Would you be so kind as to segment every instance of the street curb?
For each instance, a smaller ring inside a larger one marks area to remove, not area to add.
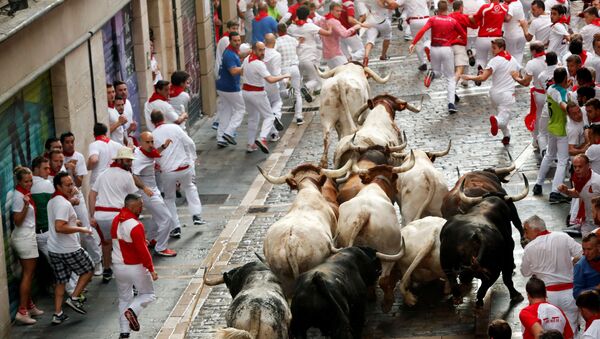
[[[228,263],[247,230],[254,220],[255,216],[246,214],[249,208],[256,205],[263,205],[273,186],[258,173],[246,194],[221,233],[214,243],[210,250],[172,310],[155,337],[157,339],[181,339],[186,337],[189,328],[205,302],[213,287],[204,286],[203,279],[206,269],[210,269],[209,276],[216,277],[228,269]],[[291,123],[276,147],[261,166],[269,173],[279,173],[284,169],[294,150],[300,141],[304,133],[313,120],[316,113],[308,111],[305,115],[305,123],[301,126]]]

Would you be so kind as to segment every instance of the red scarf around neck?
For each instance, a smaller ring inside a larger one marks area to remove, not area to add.
[[[499,56],[504,58],[509,61],[510,61],[512,57],[511,56],[508,52],[509,51],[504,50],[500,52],[495,56]]]
[[[560,16],[557,22],[552,24],[552,26],[553,26],[558,23],[569,25],[570,21],[570,18],[567,18],[567,16],[563,15],[561,16]]]
[[[581,59],[582,65],[584,65],[587,58],[587,52],[586,50],[582,50],[582,53],[580,54],[579,55]]]
[[[70,201],[70,198],[68,197],[63,193],[56,189],[54,193],[52,194],[52,198],[59,196],[65,197],[64,198],[68,201]]]
[[[298,26],[301,27],[305,24],[306,24],[306,21],[304,20],[300,20],[298,19],[293,22]]]
[[[19,192],[25,196],[29,198],[29,203],[32,207],[34,211],[34,220],[35,222],[35,218],[36,206],[31,194],[30,190],[27,190],[21,186],[17,184],[15,187],[15,190]]]
[[[248,57],[249,58],[248,61],[249,63],[257,60],[260,60],[258,56],[252,52],[251,52]]]
[[[97,141],[101,141],[107,143],[109,143],[110,139],[109,137],[105,135],[100,135],[102,136],[96,136],[95,139]]]
[[[259,11],[259,12],[255,17],[256,22],[258,22],[262,20],[264,18],[268,16],[268,12],[266,11]]]
[[[114,109],[115,106],[114,101],[111,103],[109,101],[108,106],[109,108]]]
[[[226,50],[229,50],[233,52],[237,55],[239,55],[239,51],[236,49],[230,44],[226,47]]]
[[[333,15],[332,13],[328,13],[325,15],[325,19],[327,20],[332,19],[336,19],[336,20],[338,19],[334,16]]]
[[[537,58],[543,56],[547,55],[546,54],[546,52],[544,51],[541,52],[533,54],[533,58]]]
[[[57,171],[56,171],[50,167],[50,171],[49,175],[53,177],[57,175],[60,171],[60,169]]]
[[[153,147],[151,151],[147,151],[140,147],[139,146],[139,150],[146,156],[150,158],[157,158],[161,157],[161,155],[156,148]]]
[[[594,320],[596,320],[600,319],[600,314],[594,314],[596,315],[592,315],[589,319],[586,320],[585,330],[587,330],[591,325]]]
[[[574,189],[578,192],[581,192],[586,183],[591,179],[592,173],[590,168],[584,175],[580,177],[574,172],[571,179],[572,180]],[[578,212],[576,218],[576,223],[581,224],[585,221],[586,216],[585,211],[584,199],[579,199],[579,207]]]
[[[184,86],[171,85],[170,87],[169,96],[171,98],[177,97],[180,94],[185,90]]]
[[[545,230],[539,233],[538,234],[537,236],[542,236],[550,234],[551,232],[547,230]]]
[[[115,167],[120,168],[126,171],[130,172],[132,170],[129,170],[125,169],[122,165],[115,161],[113,161],[110,165],[110,167]]]
[[[168,101],[168,98],[166,98],[157,92],[154,92],[150,98],[149,97],[149,102],[152,102],[158,100]]]
[[[164,120],[160,122],[159,122],[155,124],[154,123],[155,129],[162,125],[164,125]]]
[[[117,220],[118,218],[119,222],[123,222],[130,219],[135,219],[137,222],[137,220],[139,216],[132,212],[132,211],[125,207],[123,207],[120,211],[118,215],[117,216]]]
[[[596,26],[600,26],[600,18],[596,18],[592,20],[591,24]]]

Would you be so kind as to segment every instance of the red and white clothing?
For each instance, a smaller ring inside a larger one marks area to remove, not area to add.
[[[168,102],[173,108],[178,115],[178,117],[183,113],[188,111],[189,103],[191,99],[189,94],[185,91],[184,87],[180,86],[171,85],[170,90]],[[186,128],[186,125],[187,124],[183,123],[179,125],[185,132]]]
[[[294,118],[302,118],[303,116],[302,111],[303,99],[301,94],[302,80],[299,69],[299,59],[297,54],[298,40],[287,34],[277,37],[275,48],[281,55],[282,67],[282,73],[291,75],[290,82],[291,86],[294,90],[295,102],[295,114]],[[243,105],[243,99],[239,94],[242,103]]]
[[[544,14],[533,18],[528,28],[528,33],[534,36],[534,40],[540,41],[546,44],[549,42],[549,38],[552,25],[551,19],[549,14]]]
[[[530,113],[535,112],[535,117],[536,117],[534,130],[532,132],[533,138],[537,140],[539,149],[544,150],[547,144],[546,138],[539,138],[540,132],[540,123],[544,108],[546,104],[546,85],[539,82],[539,75],[548,68],[545,59],[545,53],[541,53],[538,55],[533,55],[531,60],[525,65],[525,74],[532,77],[532,85],[530,89]]]
[[[327,63],[328,67],[332,69],[347,62],[345,55],[342,52],[340,43],[342,39],[349,37],[354,34],[356,30],[354,28],[346,29],[337,18],[333,17],[331,14],[327,14],[324,21],[319,24],[323,27],[330,26],[332,29],[332,34],[329,36],[322,36],[323,50],[323,58]],[[372,41],[367,38],[367,42],[375,43]],[[371,28],[367,31],[367,35],[369,38],[369,31]]]
[[[493,39],[502,37],[502,30],[505,16],[508,12],[508,5],[493,2],[484,5],[479,8],[478,12],[474,14],[474,21],[479,25],[478,36],[476,43],[476,64],[484,69],[491,57],[491,42]]]
[[[508,5],[508,10],[507,14],[512,17],[509,21],[504,23],[504,36],[506,43],[506,49],[516,60],[519,65],[522,65],[524,48],[526,41],[523,31],[520,25],[521,20],[525,20],[525,16],[522,4],[519,0],[513,0]]]
[[[125,99],[124,112],[124,113],[127,119],[127,124],[126,122],[123,126],[124,130],[127,131],[134,120],[134,117],[132,105],[129,99]]]
[[[174,123],[179,117],[179,115],[168,101],[169,99],[161,95],[156,92],[155,91],[145,104],[144,112],[146,123],[147,129],[152,132],[156,127],[151,121],[151,115],[152,111],[157,110],[161,111],[164,115],[165,123]]]
[[[153,287],[153,283],[150,272],[155,272],[151,256],[148,250],[145,235],[144,225],[138,220],[136,215],[126,208],[122,208],[111,224],[112,252],[112,263],[119,297],[120,333],[129,333],[130,329],[128,321],[123,314],[130,307],[138,318],[145,307],[156,299]],[[138,294],[134,297],[133,286],[137,288]]]
[[[563,0],[545,0],[544,3],[545,7],[545,11],[549,14],[550,14],[552,7],[556,5],[561,5],[565,7],[567,11],[565,12],[569,13],[570,5],[569,1]]]
[[[560,331],[565,339],[573,338],[573,333],[570,324],[563,311],[558,307],[546,302],[540,302],[526,307],[522,309],[519,315],[523,330],[523,339],[534,339],[534,336],[531,330],[534,324],[539,323],[542,327],[544,331],[552,330],[556,330]]]
[[[110,135],[111,140],[112,140],[123,145],[124,145],[124,140],[125,134],[124,125],[120,125],[111,132]],[[110,126],[118,122],[118,121],[120,115],[118,111],[115,109],[110,107],[108,108],[109,126]]]
[[[363,43],[359,36],[355,33],[348,37],[342,39],[340,43],[342,51],[348,60],[357,61],[362,61],[365,52]],[[348,29],[354,26],[349,22],[348,17],[355,17],[355,13],[354,0],[342,0],[342,11],[341,15],[339,19],[344,28]]]
[[[548,45],[549,46],[545,49],[549,51],[554,51],[557,55],[559,60],[563,60],[568,52],[568,43],[565,38],[569,36],[568,27],[567,23],[559,22],[552,24],[549,36]],[[563,19],[564,17],[560,18]]]
[[[98,161],[95,167],[91,169],[90,180],[90,187],[94,184],[99,175],[107,169],[112,161],[112,158],[116,156],[118,152],[123,146],[123,145],[111,140],[106,136],[96,137],[96,140],[89,145],[88,152],[88,157],[95,155],[98,157]]]
[[[266,138],[272,129],[275,116],[272,112],[267,93],[265,91],[266,82],[265,78],[271,75],[263,61],[257,58],[254,54],[251,54],[245,58],[242,65],[243,73],[243,80],[242,93],[248,117],[248,126],[247,145],[253,145],[256,139],[259,121],[262,117],[263,121],[262,126],[260,131],[259,138]]]
[[[320,63],[321,57],[321,53],[318,48],[318,44],[320,40],[318,32],[322,29],[312,22],[296,22],[291,24],[288,29],[288,34],[293,37],[298,38],[302,38],[303,42],[298,44],[297,53],[299,60],[299,69],[306,87],[310,90],[313,91],[320,89],[322,80],[316,71],[313,65]]]
[[[271,83],[266,83],[265,85],[272,113],[279,119],[281,119],[283,102],[280,94],[279,83],[269,84]],[[280,53],[274,48],[266,48],[265,51],[264,62],[268,70],[271,75],[277,76],[282,74],[282,58]],[[272,125],[269,135],[275,134],[278,135],[278,131]]]
[[[595,339],[600,338],[600,319],[595,319],[585,330],[585,331],[581,337],[581,339]]]
[[[521,272],[523,276],[528,277],[535,274],[540,279],[544,281],[546,285],[548,301],[552,304],[557,306],[564,311],[568,319],[570,324],[578,324],[577,318],[579,313],[572,294],[573,282],[573,268],[572,257],[581,257],[582,253],[582,249],[580,245],[566,233],[560,232],[546,232],[542,235],[539,235],[525,247],[521,265]]]
[[[429,6],[427,0],[397,0],[398,5],[404,8],[403,12],[406,16],[406,22],[410,27],[410,31],[413,37],[413,39],[426,23],[429,18]],[[425,64],[427,61],[426,56],[424,51],[424,47],[431,47],[430,33],[425,33],[421,42],[417,44],[415,50],[420,64]]]
[[[505,51],[503,51],[487,62],[486,69],[492,69],[492,84],[489,93],[492,103],[497,109],[498,113],[496,116],[499,128],[505,137],[510,137],[509,123],[511,119],[515,104],[515,83],[510,72],[518,71],[521,67],[511,55]]]
[[[27,196],[30,200],[25,216],[20,226],[15,224],[15,226],[10,235],[10,241],[17,254],[20,259],[30,259],[39,257],[35,228],[36,224],[35,205],[31,196],[31,192],[25,190],[21,187],[17,186],[14,191],[12,199],[13,200],[11,212],[18,213],[22,212],[25,206],[25,197]]]
[[[476,14],[479,10],[486,2],[483,0],[463,0],[463,13],[466,15],[472,15]],[[473,48],[476,38],[478,35],[478,25],[475,25],[475,28],[469,27],[467,30],[468,43],[467,48]]]
[[[584,50],[588,51],[588,53],[594,53],[593,46],[593,41],[594,35],[600,33],[600,19],[597,19],[590,24],[586,25],[580,30],[579,34],[581,34],[583,39],[583,46]]]

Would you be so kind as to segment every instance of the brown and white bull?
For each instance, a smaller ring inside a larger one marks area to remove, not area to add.
[[[366,170],[359,175],[366,186],[352,199],[340,205],[340,216],[338,222],[337,232],[335,238],[337,246],[350,247],[354,245],[371,247],[378,251],[378,256],[382,263],[382,271],[379,283],[384,293],[382,308],[384,312],[388,312],[393,304],[394,296],[394,289],[402,274],[394,269],[396,261],[401,258],[403,251],[403,244],[400,226],[397,219],[393,203],[395,196],[395,182],[398,173],[404,170],[405,165],[398,167],[386,165],[379,165]]]
[[[405,101],[388,94],[383,94],[370,99],[358,109],[360,120],[365,115],[364,122],[358,131],[353,135],[348,135],[340,139],[336,147],[334,155],[334,168],[337,168],[350,159],[357,160],[358,155],[356,151],[361,148],[372,146],[380,146],[387,147],[400,146],[402,143],[400,130],[396,125],[394,121],[396,111],[401,111],[405,109],[415,112],[419,112],[420,108],[413,106]],[[367,107],[372,111],[366,112]]]
[[[295,168],[287,175],[276,177],[269,175],[259,167],[260,172],[269,183],[278,184],[287,183],[291,189],[297,189],[298,193],[288,213],[273,224],[268,230],[265,237],[263,248],[266,261],[272,272],[278,277],[287,296],[291,296],[296,278],[302,273],[323,262],[331,254],[332,234],[336,231],[337,221],[336,212],[332,205],[336,206],[336,192],[324,192],[323,188],[328,180],[343,176],[350,167],[350,163],[340,169],[336,170],[322,169],[311,164],[304,164]]]
[[[383,79],[375,72],[369,68],[355,63],[348,63],[325,72],[317,71],[322,78],[326,79],[322,84],[320,104],[320,116],[323,133],[324,150],[321,162],[322,167],[327,167],[327,156],[330,140],[329,138],[331,129],[335,127],[339,139],[347,135],[353,134],[357,129],[358,113],[355,109],[362,106],[370,97],[370,87],[367,79],[367,75],[371,77],[378,83],[385,83],[389,80],[390,74]]]

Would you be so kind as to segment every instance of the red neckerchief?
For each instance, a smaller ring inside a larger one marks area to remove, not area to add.
[[[509,61],[510,61],[512,57],[511,56],[508,52],[509,51],[504,50],[500,52],[495,56],[499,56],[504,58]]]
[[[305,20],[301,20],[298,19],[294,22],[297,26],[302,27],[305,23],[306,25],[306,21]]]
[[[34,222],[35,220],[35,216],[36,206],[31,194],[30,190],[27,190],[21,186],[20,185],[16,185],[15,188],[15,190],[19,192],[25,196],[29,198],[29,203],[32,207],[34,211]]]
[[[248,61],[249,63],[257,60],[260,60],[258,56],[252,52],[251,52],[248,57],[249,58]]]
[[[590,179],[592,175],[591,169],[588,169],[587,173],[586,173],[581,177],[574,173],[572,175],[573,188],[578,192],[582,192],[584,186]],[[585,221],[586,217],[585,210],[584,199],[579,199],[579,207],[578,212],[576,218],[576,223],[581,224]]]
[[[580,54],[579,55],[581,59],[582,65],[584,65],[587,58],[587,52],[586,50],[582,50],[582,53]]]
[[[177,97],[177,96],[183,92],[184,92],[185,88],[182,86],[172,85],[170,86],[169,97],[172,98]]]
[[[230,33],[231,32],[226,31],[228,32],[223,33],[223,36],[222,34],[221,38],[225,37],[229,37]]]
[[[109,137],[105,135],[100,135],[102,136],[96,136],[95,139],[97,141],[101,141],[107,143],[109,143],[110,139]]]
[[[68,152],[63,149],[63,155],[66,157],[72,157],[74,155],[75,151],[73,150],[72,152]]]
[[[332,19],[336,19],[336,20],[338,19],[334,17],[332,13],[328,13],[325,15],[325,19],[327,20]]]
[[[546,52],[544,51],[541,52],[533,54],[533,58],[537,58],[543,56],[547,55],[546,54]]]
[[[226,50],[229,50],[233,52],[237,55],[239,55],[239,54],[238,50],[234,48],[230,43],[226,48]]]
[[[564,15],[563,15],[561,16],[560,16],[557,22],[553,23],[552,22],[552,27],[553,26],[558,23],[560,23],[564,24],[569,25],[570,20]],[[564,1],[563,2],[564,4]]]
[[[69,198],[63,193],[58,190],[54,190],[56,191],[53,193],[51,198],[58,197],[56,196],[61,196],[65,198],[68,201],[70,201],[70,198]]]
[[[258,15],[255,16],[256,23],[257,22],[258,22],[262,20],[264,18],[268,16],[268,12],[266,11],[259,11]]]
[[[152,102],[158,100],[168,101],[168,98],[166,98],[157,92],[154,92],[150,98],[149,97],[149,102]]]
[[[164,120],[160,122],[159,122],[155,124],[154,123],[155,129],[162,125],[164,125]]]
[[[53,177],[57,175],[60,171],[61,170],[57,171],[53,170],[51,166],[50,168],[50,172],[49,175]]]
[[[109,101],[108,106],[109,108],[114,109],[115,106],[114,101],[111,103]]]
[[[157,158],[161,157],[161,155],[156,148],[153,147],[151,151],[149,151],[149,152],[140,147],[139,148],[139,149],[143,154],[149,158]]]
[[[550,234],[551,232],[547,230],[545,230],[539,233],[538,234],[537,236],[541,236]]]
[[[600,26],[600,18],[595,18],[597,19],[593,19],[591,23],[591,24],[596,26]]]
[[[130,219],[135,219],[137,222],[137,219],[139,216],[132,212],[132,211],[125,207],[123,207],[117,216],[119,222],[123,222]]]
[[[130,172],[132,170],[128,170],[126,169],[120,164],[115,161],[113,161],[110,165],[110,167],[115,167],[120,168],[126,171]]]
[[[590,327],[593,321],[596,320],[600,319],[600,314],[595,314],[590,317],[590,319],[586,320],[586,324],[585,329],[586,330]]]

